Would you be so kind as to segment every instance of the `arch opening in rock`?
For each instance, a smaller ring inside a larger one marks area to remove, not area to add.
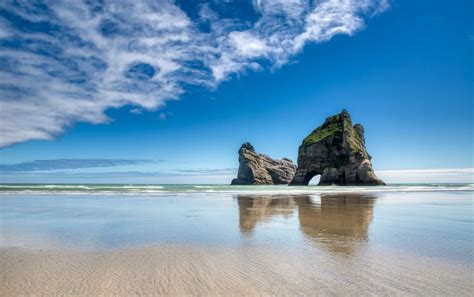
[[[319,174],[313,174],[308,180],[308,185],[318,185],[320,181],[321,175]]]

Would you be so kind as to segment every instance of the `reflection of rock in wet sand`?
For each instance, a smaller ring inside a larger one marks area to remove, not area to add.
[[[354,194],[346,195],[322,195],[320,204],[312,202],[309,196],[299,198],[295,199],[298,206],[300,227],[303,233],[310,238],[325,245],[330,250],[338,252],[351,253],[356,244],[368,240],[368,229],[373,217],[373,206],[375,201],[375,197],[366,195]]]
[[[253,196],[239,195],[237,198],[239,207],[240,231],[247,234],[253,230],[257,223],[266,221],[273,216],[280,215],[286,217],[291,216],[296,207],[295,203],[292,196],[282,196],[278,197],[272,196]]]
[[[239,207],[241,232],[248,233],[252,231],[258,223],[266,221],[277,215],[292,216],[297,205],[300,228],[303,234],[316,242],[321,243],[327,248],[336,252],[351,253],[357,243],[367,241],[368,237],[368,228],[372,220],[375,196],[356,194],[339,194],[337,195],[322,195],[319,203],[317,198],[313,199],[307,195],[275,196],[249,196],[241,195],[237,196]]]

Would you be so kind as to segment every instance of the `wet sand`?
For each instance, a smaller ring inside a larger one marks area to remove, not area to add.
[[[155,197],[29,196],[4,196],[0,216],[0,296],[37,295],[72,295],[87,296],[110,295],[201,295],[250,296],[271,295],[302,296],[327,295],[472,296],[474,289],[472,192],[453,193],[420,193],[320,195],[211,195]]]
[[[392,295],[471,296],[474,289],[472,271],[467,267],[421,257],[405,256],[390,252],[373,254],[369,257],[360,258],[342,257],[326,257],[306,251],[297,251],[258,247],[239,247],[158,246],[110,251],[36,250],[17,248],[2,248],[0,252],[1,264],[1,296],[34,295],[81,295],[85,296],[110,295],[246,295]]]

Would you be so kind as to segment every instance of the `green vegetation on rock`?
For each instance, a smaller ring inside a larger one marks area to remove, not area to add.
[[[339,131],[342,131],[342,127],[336,122],[324,127],[324,126],[320,127],[316,129],[309,135],[303,140],[303,145],[310,145],[320,141],[330,136]]]
[[[343,130],[347,136],[347,140],[350,146],[353,153],[363,151],[364,147],[364,143],[363,141],[353,127],[351,119],[349,115],[345,110],[339,114],[328,117],[322,126],[321,126],[316,129],[303,140],[303,146],[307,146],[321,141],[333,135],[337,134],[342,137]]]
[[[348,122],[347,124],[351,125],[350,118],[345,117],[345,113],[341,113],[328,117],[322,126],[321,126],[316,129],[303,140],[303,145],[305,146],[313,144],[318,142],[338,132],[342,134],[343,129],[342,124],[341,117],[344,117],[344,121]]]

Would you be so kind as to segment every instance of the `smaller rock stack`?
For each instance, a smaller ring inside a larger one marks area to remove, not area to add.
[[[250,143],[246,142],[241,147],[238,152],[239,154],[239,163],[238,177],[232,181],[232,185],[261,185],[284,184],[288,184],[291,182],[297,167],[291,160],[284,158],[281,160],[275,160],[264,154],[258,154]]]

